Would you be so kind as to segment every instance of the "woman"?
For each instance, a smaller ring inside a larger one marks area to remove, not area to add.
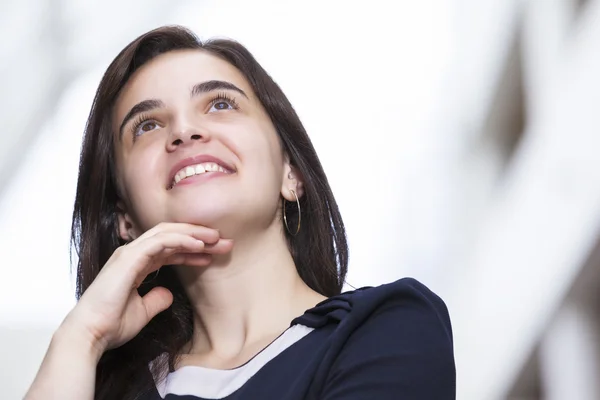
[[[450,323],[445,304],[423,285],[412,279],[340,294],[347,268],[347,245],[341,216],[314,148],[286,96],[243,46],[231,41],[217,40],[201,43],[191,32],[179,27],[163,27],[143,35],[126,47],[108,67],[96,94],[84,136],[72,230],[78,253],[78,303],[54,334],[47,355],[25,399],[328,399],[454,399],[455,374]]]

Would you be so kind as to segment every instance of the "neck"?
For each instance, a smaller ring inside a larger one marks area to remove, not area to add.
[[[262,234],[251,238],[235,239],[234,248],[227,257],[216,257],[210,266],[201,270],[183,266],[179,268],[179,273],[193,308],[194,316],[194,337],[190,348],[186,349],[188,353],[217,353],[225,357],[238,355],[243,349],[268,337],[275,337],[289,327],[291,320],[316,304],[326,298],[308,287],[298,275],[297,270],[279,226],[273,226]]]

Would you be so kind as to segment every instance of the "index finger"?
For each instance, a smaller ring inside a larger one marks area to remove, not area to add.
[[[162,222],[144,233],[140,238],[147,238],[161,232],[171,233],[178,233],[187,234],[194,238],[202,241],[208,244],[214,244],[219,240],[220,236],[219,231],[215,229],[200,225],[187,223],[171,222]]]

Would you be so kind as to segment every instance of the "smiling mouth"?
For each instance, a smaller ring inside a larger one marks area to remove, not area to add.
[[[205,162],[197,164],[184,167],[177,172],[168,188],[169,190],[173,188],[181,182],[191,177],[213,172],[218,172],[226,174],[230,174],[233,172],[226,168],[214,162]]]

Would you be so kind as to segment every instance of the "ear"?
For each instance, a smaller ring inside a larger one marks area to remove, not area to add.
[[[126,212],[126,207],[123,201],[119,200],[117,203],[117,208],[118,226],[119,234],[120,238],[127,242],[135,240],[137,236],[133,221],[130,215]]]
[[[281,193],[284,198],[289,201],[296,201],[296,197],[291,193],[292,189],[297,194],[298,199],[302,197],[304,193],[304,178],[298,169],[298,168],[292,165],[287,152],[285,155],[283,172],[284,174],[282,181]]]

